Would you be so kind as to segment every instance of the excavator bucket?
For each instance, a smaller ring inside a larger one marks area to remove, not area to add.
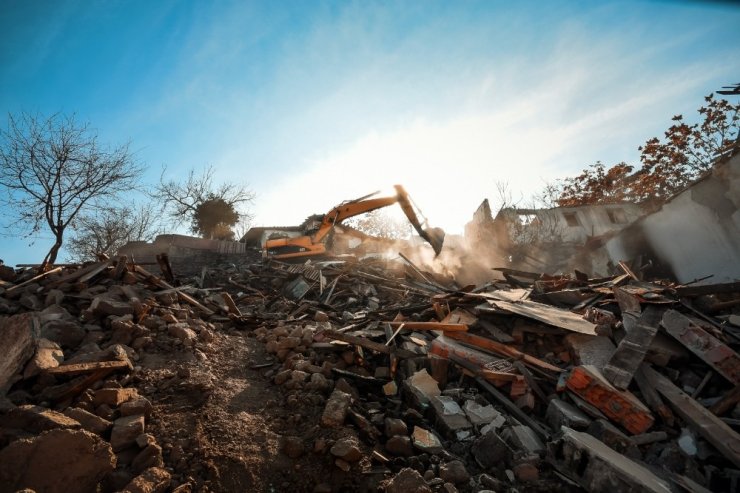
[[[432,247],[436,255],[439,255],[441,252],[445,237],[445,232],[440,228],[429,228],[424,230],[420,234]]]
[[[440,254],[444,242],[445,234],[441,228],[424,228],[416,213],[410,198],[404,188],[400,185],[395,185],[398,202],[408,219],[420,236],[426,240],[432,247],[436,255]]]

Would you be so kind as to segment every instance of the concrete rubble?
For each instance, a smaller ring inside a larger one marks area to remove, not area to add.
[[[262,344],[267,358],[254,366],[283,407],[301,416],[287,423],[296,427],[273,446],[291,462],[312,461],[326,473],[304,491],[474,492],[485,491],[736,491],[740,474],[738,362],[740,286],[710,285],[692,293],[691,286],[639,278],[626,267],[623,274],[595,279],[582,274],[553,276],[505,269],[506,280],[462,287],[449,277],[422,271],[408,260],[334,260],[289,264],[250,259],[239,265],[211,268],[197,279],[174,281],[121,257],[47,272],[20,271],[0,289],[0,491],[130,492],[209,491],[208,470],[186,446],[157,435],[169,417],[161,414],[157,392],[189,392],[206,401],[220,382],[178,368],[157,370],[166,377],[155,383],[141,367],[144,359],[184,353],[194,365],[209,359],[209,346],[223,334],[237,332]]]

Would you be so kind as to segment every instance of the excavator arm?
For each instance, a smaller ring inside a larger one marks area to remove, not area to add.
[[[419,219],[412,202],[402,185],[395,185],[396,195],[391,197],[371,198],[373,194],[340,204],[325,214],[319,227],[313,234],[292,238],[268,240],[264,246],[268,257],[285,260],[296,259],[327,254],[326,243],[327,237],[333,230],[335,225],[339,224],[346,219],[398,203],[408,219],[420,236],[426,240],[433,248],[436,254],[440,253],[444,239],[444,232],[438,228],[429,228]]]

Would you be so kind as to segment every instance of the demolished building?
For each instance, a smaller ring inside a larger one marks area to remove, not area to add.
[[[630,262],[636,271],[645,271],[652,277],[668,278],[683,282],[711,279],[712,283],[740,280],[740,153],[718,162],[703,176],[664,202],[658,210],[648,211],[633,203],[599,204],[541,209],[503,208],[493,217],[487,199],[475,212],[465,231],[466,240],[476,250],[485,251],[494,258],[505,261],[510,268],[555,273],[562,273],[577,270],[599,277],[614,274],[620,262]]]
[[[497,260],[506,262],[509,268],[556,273],[576,270],[606,276],[616,263],[599,249],[604,243],[642,216],[643,212],[640,206],[632,203],[600,204],[545,209],[517,208],[503,208],[493,217],[487,198],[475,212],[472,221],[465,226],[465,237],[472,250],[483,252]]]
[[[639,280],[630,272],[600,279],[515,272],[506,281],[466,287],[423,271],[406,260],[323,261],[304,264],[264,263],[253,255],[240,264],[212,264],[207,284],[197,288],[198,280],[180,276],[180,288],[124,257],[37,274],[23,270],[15,281],[0,284],[0,338],[3,354],[13,355],[3,364],[0,420],[0,492],[32,487],[41,492],[60,485],[66,491],[326,491],[450,492],[511,491],[736,491],[740,467],[740,393],[738,286],[721,285],[697,287]],[[724,298],[722,311],[703,314],[695,307],[712,291]],[[242,472],[260,457],[262,475]],[[246,415],[256,398],[261,400],[259,411]]]
[[[736,281],[740,278],[740,153],[718,163],[702,177],[682,191],[667,200],[659,210],[639,219],[605,242],[604,247],[610,259],[628,260],[640,258],[639,265],[652,267],[657,273],[674,278],[680,282],[688,282],[711,277],[711,283]]]
[[[541,210],[507,209],[493,217],[485,200],[466,229],[466,241],[510,251],[502,282],[487,268],[485,281],[473,284],[425,270],[408,258],[337,258],[293,264],[264,260],[244,243],[229,244],[172,235],[127,247],[128,255],[38,272],[23,268],[0,282],[0,493],[28,490],[72,493],[234,491],[479,493],[485,491],[600,491],[671,492],[740,491],[740,283],[736,283],[738,161],[732,158],[648,216],[631,204]],[[575,264],[581,272],[552,276],[545,268],[572,269]],[[679,281],[653,277],[661,264]],[[692,282],[712,268],[714,277]],[[685,212],[693,224],[674,219]]]

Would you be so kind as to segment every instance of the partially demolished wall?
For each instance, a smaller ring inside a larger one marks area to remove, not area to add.
[[[606,243],[606,248],[612,260],[629,260],[643,255],[643,264],[650,261],[664,265],[679,282],[687,282],[712,276],[710,282],[727,282],[740,279],[740,153],[725,162],[717,164],[709,174],[666,202],[660,210],[641,219],[630,226],[617,236]]]

